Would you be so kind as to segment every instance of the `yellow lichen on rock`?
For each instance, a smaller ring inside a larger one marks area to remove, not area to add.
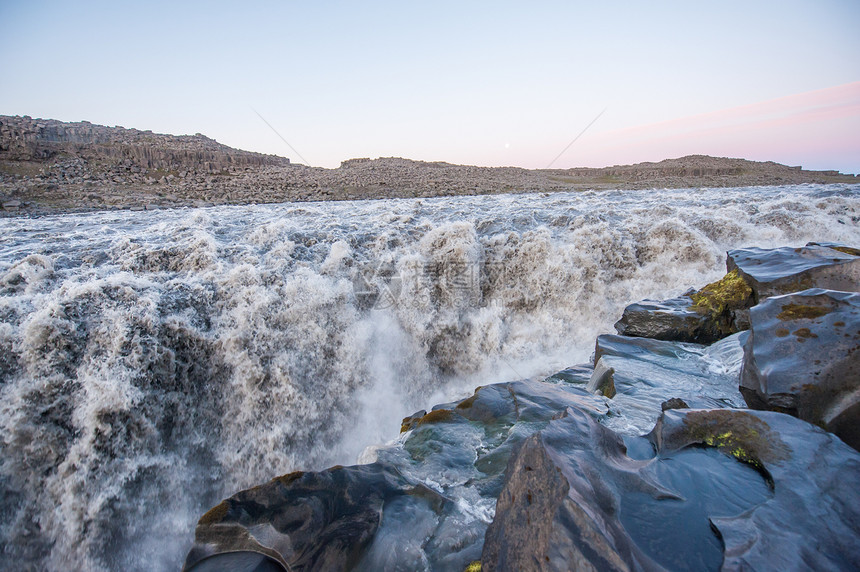
[[[797,304],[792,303],[781,306],[782,311],[777,316],[778,320],[787,321],[802,319],[815,319],[830,313],[833,310],[825,307]]]
[[[715,316],[720,315],[728,309],[747,307],[752,304],[747,304],[752,298],[752,290],[736,269],[728,273],[719,281],[709,284],[691,295],[694,304],[692,308],[700,312],[711,314]]]
[[[789,450],[781,439],[773,433],[764,421],[749,414],[720,410],[691,412],[684,419],[684,423],[689,429],[689,435],[695,441],[716,449],[756,468],[766,473],[765,464],[769,462],[778,463],[788,458]]]
[[[471,563],[464,569],[464,572],[481,572],[482,568],[481,567],[481,562],[479,561],[475,561]]]
[[[847,254],[854,256],[860,256],[860,249],[844,246],[830,245],[828,248]]]
[[[429,412],[422,416],[415,416],[404,418],[401,425],[401,433],[408,431],[422,425],[430,423],[442,423],[454,420],[459,417],[451,409],[439,409]]]

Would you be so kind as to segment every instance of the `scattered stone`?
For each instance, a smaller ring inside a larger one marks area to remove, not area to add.
[[[689,405],[683,400],[679,398],[672,398],[661,403],[661,410],[664,411],[672,409],[688,409]]]
[[[860,451],[860,293],[811,289],[806,291],[771,298],[751,310],[752,328],[744,349],[744,360],[740,380],[741,391],[749,407],[785,412],[825,428],[841,437],[849,445]]]

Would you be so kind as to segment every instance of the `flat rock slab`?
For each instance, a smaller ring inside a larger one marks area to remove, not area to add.
[[[580,570],[741,570],[790,569],[842,570],[860,568],[860,495],[856,487],[860,474],[860,455],[832,435],[800,420],[780,413],[739,410],[669,410],[663,413],[649,437],[651,456],[631,458],[621,437],[572,407],[564,415],[525,440],[510,460],[492,524],[487,531],[481,562],[483,571]]]
[[[860,256],[849,253],[857,250],[846,246],[830,243],[826,246],[812,243],[800,248],[785,247],[773,249],[751,248],[736,249],[728,252],[727,265],[728,271],[736,270],[752,289],[756,302],[760,302],[769,297],[808,289],[813,287],[844,291],[860,291]]]
[[[860,450],[860,293],[810,289],[802,292],[771,298],[751,310],[752,329],[744,348],[744,359],[740,380],[741,390],[748,405],[753,408],[782,411],[823,427],[835,433],[854,448]]]
[[[586,389],[610,398],[610,406],[613,414],[603,422],[611,429],[627,435],[639,435],[650,430],[661,413],[663,403],[673,398],[681,398],[693,408],[741,407],[745,404],[737,386],[737,377],[743,355],[742,342],[747,333],[739,333],[708,346],[697,344],[665,341],[615,335],[600,335],[596,342],[594,371]]]

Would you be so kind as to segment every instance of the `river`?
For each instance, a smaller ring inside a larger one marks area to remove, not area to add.
[[[0,569],[174,570],[180,567],[200,514],[225,496],[291,471],[354,463],[365,447],[397,438],[402,417],[429,406],[468,395],[480,384],[545,376],[589,358],[597,334],[609,332],[627,304],[640,299],[669,297],[720,278],[725,272],[725,250],[745,246],[801,246],[811,240],[860,244],[860,185],[804,185],[780,187],[588,192],[243,206],[137,212],[122,211],[0,220],[0,538]]]

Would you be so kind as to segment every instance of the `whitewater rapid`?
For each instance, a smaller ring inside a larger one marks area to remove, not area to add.
[[[396,438],[403,416],[471,393],[476,385],[544,376],[589,358],[597,334],[609,332],[626,304],[645,298],[666,298],[722,277],[727,249],[744,246],[800,246],[812,240],[860,244],[860,185],[621,191],[292,204],[89,214],[0,220],[0,543],[0,569],[170,570],[180,567],[200,514],[225,496],[291,471],[355,463],[364,447]]]

